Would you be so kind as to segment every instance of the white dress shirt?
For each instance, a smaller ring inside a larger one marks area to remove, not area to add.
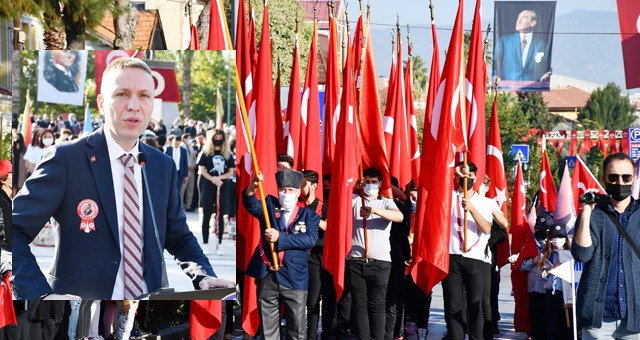
[[[123,243],[124,205],[124,174],[125,168],[122,162],[119,158],[125,153],[129,153],[136,157],[139,151],[138,141],[133,148],[127,152],[112,138],[109,130],[106,127],[104,130],[109,156],[113,181],[117,214],[119,242],[121,257],[120,264],[116,278],[111,300],[124,300],[124,269],[123,265],[124,261],[122,254],[124,254]],[[144,226],[143,213],[143,197],[142,174],[140,165],[136,161],[134,167],[134,174],[136,185],[136,189],[138,192],[138,204],[140,208],[140,219],[142,226]],[[141,284],[142,292],[147,294],[148,290],[145,280]],[[144,240],[144,232],[142,236]],[[141,259],[143,263],[145,259]]]
[[[522,66],[524,67],[526,63],[527,57],[532,41],[532,32],[528,32],[530,33],[520,33],[520,44],[524,38],[526,41],[526,45],[522,53]]]
[[[176,165],[177,172],[178,171],[180,170],[181,152],[181,147],[174,147],[176,146],[172,147],[172,157]]]

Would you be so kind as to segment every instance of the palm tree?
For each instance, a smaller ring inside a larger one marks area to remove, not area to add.
[[[423,99],[425,93],[428,80],[428,75],[429,71],[423,59],[418,55],[412,55],[411,58],[413,81],[413,93],[414,97],[417,100]],[[404,65],[405,71],[407,62],[405,60]]]

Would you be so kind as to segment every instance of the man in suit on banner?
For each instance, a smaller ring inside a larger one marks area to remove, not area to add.
[[[538,18],[536,12],[529,9],[525,9],[519,13],[515,26],[516,33],[507,34],[499,38],[495,49],[494,62],[494,75],[500,80],[508,80],[521,81],[525,80],[534,81],[541,81],[548,80],[550,73],[550,55],[548,42],[539,33],[533,32],[538,22]]]
[[[153,108],[154,94],[154,81],[149,67],[138,58],[118,58],[105,69],[97,101],[99,109],[105,118],[104,126],[86,137],[50,148],[36,170],[14,200],[13,213],[14,284],[19,297],[23,299],[36,299],[41,297],[70,299],[74,298],[114,300],[133,299],[143,294],[155,291],[162,286],[162,253],[165,249],[174,256],[186,274],[191,278],[195,289],[209,289],[219,287],[232,287],[234,283],[216,278],[212,267],[188,227],[177,189],[178,178],[174,161],[159,151],[139,142],[139,137],[148,125]],[[56,249],[48,275],[42,274],[29,245],[51,216],[60,224],[55,231]],[[135,159],[140,151],[146,155],[147,177],[150,193],[144,188],[141,167]],[[157,223],[160,243],[164,249],[158,249],[152,218],[152,213]]]

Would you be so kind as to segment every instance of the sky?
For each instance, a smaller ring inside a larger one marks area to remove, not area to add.
[[[400,16],[401,27],[406,27],[406,24],[426,26],[430,23],[429,0],[369,0],[371,7],[371,20],[372,24],[388,24],[393,25],[396,21],[396,15]],[[563,15],[578,10],[605,11],[617,12],[616,4],[615,0],[557,0],[556,15]],[[458,1],[452,0],[434,0],[434,8],[436,23],[437,25],[452,26],[454,21],[458,6]],[[495,0],[485,0],[482,5],[482,16],[485,21],[492,20]],[[464,23],[471,22],[475,5],[475,1],[471,0],[464,0]],[[347,0],[349,12],[353,13],[354,15],[350,15],[350,20],[355,20],[355,14],[359,9],[358,0]],[[366,9],[367,0],[363,0],[363,7]]]

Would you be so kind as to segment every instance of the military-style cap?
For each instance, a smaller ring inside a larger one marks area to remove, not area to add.
[[[537,217],[535,227],[533,227],[537,230],[549,230],[554,224],[552,215],[548,212],[546,211],[542,211]]]
[[[283,188],[287,187],[296,188],[300,188],[301,186],[304,175],[301,172],[289,169],[284,169],[276,172],[276,180],[278,188]]]
[[[567,235],[566,229],[563,225],[559,224],[554,224],[549,230],[549,239],[551,239],[555,237],[566,237]]]

